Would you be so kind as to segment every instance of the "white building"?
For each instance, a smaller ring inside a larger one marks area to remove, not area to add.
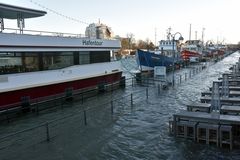
[[[90,38],[105,39],[111,39],[113,37],[113,33],[111,28],[104,24],[100,23],[94,23],[90,24],[87,28],[86,26],[86,30],[85,33],[86,37]]]

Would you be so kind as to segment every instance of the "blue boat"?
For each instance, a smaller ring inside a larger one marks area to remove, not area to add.
[[[173,64],[177,62],[177,59],[175,59],[172,57],[170,57],[155,53],[155,52],[144,51],[142,50],[137,50],[136,53],[136,59],[139,69],[142,71],[154,70],[154,67],[157,66],[165,66],[167,69],[168,70],[172,68]]]

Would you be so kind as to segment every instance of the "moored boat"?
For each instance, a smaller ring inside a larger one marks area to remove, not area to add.
[[[120,83],[122,76],[122,70],[119,62],[111,60],[111,54],[120,48],[120,41],[116,40],[96,39],[90,39],[86,37],[78,35],[61,33],[51,32],[42,32],[23,30],[24,26],[24,19],[44,16],[46,12],[32,9],[9,5],[0,3],[1,30],[0,37],[0,94],[0,110],[7,109],[18,106],[26,106],[31,105],[32,102],[39,101],[44,98],[59,97],[71,95],[83,89],[95,88],[99,86]],[[14,31],[14,33],[7,33],[8,29],[4,28],[3,18],[8,19],[16,19],[18,22],[19,30],[18,30],[11,29],[10,32]],[[15,33],[19,31],[20,31],[20,34]],[[23,33],[28,31],[28,34]]]
[[[173,59],[175,58],[166,56],[153,52],[140,50],[137,50],[136,55],[137,64],[138,64],[140,71],[145,71],[154,70],[154,67],[157,66],[163,66],[167,68],[167,70],[169,70],[173,67],[172,66],[178,61]]]
[[[197,62],[201,59],[203,51],[203,45],[201,41],[199,40],[189,40],[187,41],[186,41],[184,46],[183,47],[181,54],[181,59],[182,57],[183,61],[188,62]]]

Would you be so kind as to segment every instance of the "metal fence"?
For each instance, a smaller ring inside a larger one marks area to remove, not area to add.
[[[80,92],[78,94],[74,94],[74,100],[69,102],[72,105],[79,106],[81,109],[71,114],[65,115],[60,118],[45,122],[33,127],[28,128],[17,132],[0,137],[0,159],[16,151],[20,152],[24,152],[26,148],[30,147],[44,143],[51,141],[59,137],[65,137],[64,140],[69,139],[68,136],[77,136],[80,132],[84,132],[84,127],[94,125],[94,126],[99,125],[99,126],[104,125],[111,123],[123,115],[130,112],[133,108],[137,106],[137,103],[141,103],[142,100],[148,100],[150,96],[149,88],[156,89],[158,94],[161,94],[162,89],[161,83],[158,79],[141,77],[140,81],[134,77],[133,78],[125,79],[126,89],[122,89],[124,93],[120,93],[120,96],[114,93],[115,88],[114,85],[105,86],[107,87],[108,92],[104,93],[105,97],[101,96],[99,97],[104,99],[105,103],[96,105],[98,97],[94,96],[87,96]],[[33,105],[35,110],[36,114],[39,114],[46,109],[49,109],[49,106],[55,107],[59,107],[63,108],[69,104],[65,102],[65,97],[58,98],[57,97],[44,103],[37,103]],[[184,81],[186,81],[193,76],[198,73],[203,69],[199,68],[194,68],[187,72],[179,73],[174,77],[179,78],[176,80],[176,84],[180,84]],[[145,99],[144,97],[134,96],[141,91],[141,96],[146,95]],[[95,90],[90,92],[96,92]]]

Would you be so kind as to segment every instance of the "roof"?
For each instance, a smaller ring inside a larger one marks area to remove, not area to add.
[[[0,3],[0,18],[13,19],[24,18],[24,19],[27,18],[33,18],[37,17],[44,16],[47,12],[40,10],[30,9],[32,8],[27,8],[11,5]]]

